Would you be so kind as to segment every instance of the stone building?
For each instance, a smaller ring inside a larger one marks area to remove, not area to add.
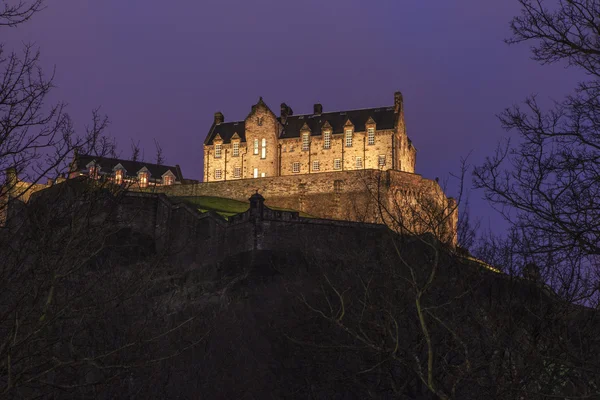
[[[222,181],[251,178],[282,176],[342,171],[371,169],[386,170],[390,169],[411,173],[415,172],[416,151],[406,133],[403,108],[403,99],[400,92],[395,92],[392,106],[333,112],[323,112],[322,104],[315,104],[312,114],[294,115],[292,110],[286,103],[281,104],[280,116],[276,116],[261,98],[243,121],[225,122],[222,112],[215,113],[214,122],[204,143],[204,182]]]
[[[75,154],[70,166],[69,178],[73,178],[79,176],[86,176],[98,180],[107,180],[117,184],[124,184],[135,187],[143,188],[159,186],[166,186],[183,183],[184,179],[179,165],[172,166],[155,164],[142,161],[136,161],[96,156],[92,155],[81,155]]]

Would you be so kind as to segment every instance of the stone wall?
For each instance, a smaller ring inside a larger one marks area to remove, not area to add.
[[[318,218],[376,223],[389,223],[385,216],[386,210],[392,213],[412,207],[411,211],[425,204],[429,207],[437,207],[443,212],[455,213],[448,223],[451,230],[455,232],[457,216],[451,199],[447,198],[437,182],[423,178],[419,175],[392,170],[383,171],[373,170],[355,170],[351,171],[327,172],[255,179],[246,179],[223,182],[212,182],[156,188],[169,196],[213,196],[246,201],[251,194],[259,191],[265,198],[268,206],[297,210]],[[431,230],[422,226],[418,231]]]

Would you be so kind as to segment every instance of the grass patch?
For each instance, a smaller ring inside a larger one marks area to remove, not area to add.
[[[225,198],[209,196],[187,196],[185,197],[173,197],[173,199],[183,202],[197,209],[202,212],[213,211],[226,218],[236,214],[243,213],[249,209],[249,203],[241,201]],[[296,211],[278,207],[268,207],[274,210],[285,211]],[[308,214],[301,212],[298,214],[303,217],[313,218]]]

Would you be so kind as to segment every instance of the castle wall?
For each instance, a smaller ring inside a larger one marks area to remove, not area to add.
[[[450,203],[437,182],[423,178],[419,175],[399,171],[353,170],[351,171],[328,172],[239,180],[223,182],[211,182],[188,185],[176,185],[157,189],[169,196],[211,196],[228,198],[244,201],[257,190],[265,197],[267,206],[298,210],[318,218],[377,223],[389,223],[385,216],[385,210],[396,213],[406,210],[414,211],[410,216],[413,220],[422,218],[414,213],[417,208],[423,214],[423,206],[427,206],[425,211],[429,215],[439,219],[446,217],[431,210],[435,207],[443,213],[448,211]],[[420,230],[428,230],[425,225]],[[429,223],[436,224],[433,218]],[[410,221],[411,228],[415,224]]]

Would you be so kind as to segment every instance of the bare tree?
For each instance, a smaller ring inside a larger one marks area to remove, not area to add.
[[[32,16],[44,8],[44,0],[33,0],[29,1],[19,0],[6,0],[2,9],[0,7],[0,26],[14,27],[29,20]]]
[[[164,159],[163,150],[159,143],[156,139],[154,139],[155,149],[156,150],[155,155],[155,160],[156,164],[160,165],[164,163],[165,160]]]
[[[63,177],[74,153],[108,156],[115,153],[114,141],[105,135],[109,120],[94,109],[91,121],[83,134],[78,134],[63,103],[48,105],[48,95],[53,87],[53,75],[45,76],[39,64],[39,51],[26,44],[22,53],[8,52],[0,45],[0,170],[8,172],[0,190],[0,211],[12,210],[6,225],[0,229],[0,398],[80,397],[113,398],[125,396],[158,397],[170,378],[161,375],[172,358],[199,342],[198,329],[190,329],[195,313],[181,314],[183,299],[169,290],[173,288],[173,270],[168,260],[169,252],[156,250],[155,239],[142,229],[135,229],[135,225],[148,218],[143,207],[132,206],[125,186],[117,186],[106,180],[95,180],[82,177],[47,186],[45,180]],[[25,22],[44,7],[42,0],[4,2],[0,9],[0,26],[15,26]],[[173,341],[173,333],[177,333],[178,341]]]
[[[590,305],[598,303],[598,257],[600,253],[600,207],[598,201],[600,190],[600,66],[600,5],[597,1],[585,0],[560,1],[552,8],[544,1],[519,0],[523,11],[511,23],[513,35],[507,42],[513,44],[528,42],[532,44],[533,58],[543,64],[565,62],[569,68],[584,71],[589,78],[577,86],[574,93],[547,110],[542,107],[535,96],[528,98],[524,105],[506,109],[500,116],[501,123],[508,130],[514,131],[519,135],[514,145],[509,141],[502,143],[494,156],[488,158],[485,163],[475,170],[474,179],[476,187],[484,189],[485,196],[512,225],[514,251],[520,255],[522,267],[531,262],[540,265],[545,280],[559,291],[569,301],[585,302]]]

